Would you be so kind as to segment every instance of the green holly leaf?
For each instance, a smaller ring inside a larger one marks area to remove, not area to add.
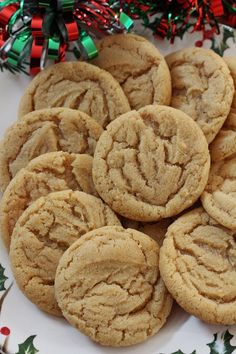
[[[230,341],[233,337],[233,336],[227,329],[226,331],[222,333],[222,334],[219,339],[217,333],[214,334],[214,340],[210,343],[206,344],[210,347],[210,354],[230,354],[234,352],[236,348],[236,346],[232,346],[230,343]]]
[[[216,37],[212,39],[211,49],[221,56],[225,55],[224,54],[224,51],[229,48],[227,41],[230,38],[232,38],[234,43],[236,40],[236,33],[234,29],[230,28],[227,26],[223,26],[223,40],[218,44],[216,39],[215,39]]]
[[[5,269],[0,263],[0,291],[6,290],[5,283],[5,282],[8,278],[9,277],[5,276],[4,271],[5,273]]]
[[[17,353],[15,354],[34,354],[38,352],[38,351],[35,347],[33,343],[33,341],[36,336],[37,335],[33,335],[29,337],[24,341],[24,342],[18,345],[19,349]]]
[[[233,38],[234,43],[235,41],[235,33],[236,33],[234,29],[227,26],[223,26],[223,42],[226,42],[228,38]]]
[[[180,350],[177,351],[171,354],[186,354],[184,353]],[[196,354],[196,353],[195,349],[191,354]]]

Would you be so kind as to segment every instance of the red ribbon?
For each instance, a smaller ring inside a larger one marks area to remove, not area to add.
[[[165,18],[161,19],[160,23],[159,24],[156,28],[156,35],[162,38],[165,38],[167,34],[169,25],[168,24],[168,23],[167,19],[163,19]]]
[[[223,15],[224,14],[224,10],[222,2],[222,0],[210,0],[209,3],[211,10],[215,17],[218,17]],[[183,8],[194,7],[196,8],[196,12],[197,10],[198,12],[201,7],[199,4],[199,0],[178,0],[178,4],[179,2],[181,4]],[[208,4],[207,3],[207,1],[203,0],[204,5]]]
[[[31,24],[31,28],[33,39],[31,50],[30,61],[30,74],[32,75],[36,75],[40,70],[40,64],[43,51],[43,45],[44,43],[42,26],[43,28],[43,20],[42,16],[38,15],[36,15],[32,17]]]
[[[0,49],[2,47],[5,42],[3,38],[3,33],[0,33]]]
[[[66,50],[68,49],[68,45],[65,43],[61,43],[59,50],[59,59],[54,62],[56,63],[61,62],[65,62],[66,58]]]
[[[228,25],[234,28],[236,28],[236,16],[233,14],[229,16],[228,17],[225,21]]]
[[[33,37],[43,37],[43,33],[42,29],[43,23],[43,18],[41,16],[37,15],[32,17],[31,25],[31,29]]]
[[[34,38],[32,45],[31,51],[30,68],[30,74],[33,75],[37,74],[40,70],[40,63],[43,50],[43,39],[40,39]]]
[[[211,3],[211,9],[215,17],[218,17],[224,15],[224,10],[222,2],[222,0],[212,0]]]
[[[95,30],[103,32],[103,30],[110,27],[114,20],[119,22],[118,16],[116,14],[107,3],[107,0],[90,0],[85,3],[81,2],[77,2],[79,3],[74,12],[74,16],[80,21],[83,22],[86,26],[90,27]]]
[[[14,4],[13,5],[9,5],[5,7],[0,10],[0,24],[4,26],[6,26],[8,23],[10,19],[15,12],[18,8],[18,6]]]
[[[74,41],[78,39],[79,37],[79,32],[78,27],[76,21],[72,20],[71,22],[65,22],[65,24],[67,31],[68,37],[68,41]]]

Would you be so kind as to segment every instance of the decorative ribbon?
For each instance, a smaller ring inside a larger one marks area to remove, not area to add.
[[[70,43],[74,44],[74,53],[77,58],[84,53],[87,59],[90,59],[97,55],[97,50],[94,42],[89,32],[96,34],[97,30],[103,34],[127,31],[132,27],[133,22],[130,17],[122,12],[116,11],[112,9],[106,0],[93,0],[89,1],[83,0],[22,0],[18,1],[12,0],[5,0],[0,3],[0,69],[2,68],[1,63],[5,63],[15,69],[20,69],[28,60],[30,74],[35,74],[44,67],[47,59],[55,60],[55,62],[64,61],[66,57],[66,52],[70,47]],[[76,49],[75,43],[77,43],[77,52]]]

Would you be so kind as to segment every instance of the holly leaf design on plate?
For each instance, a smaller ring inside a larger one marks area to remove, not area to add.
[[[226,41],[230,38],[234,39],[233,40],[234,43],[236,39],[236,31],[233,29],[227,26],[223,25],[222,31],[223,35],[223,38],[221,42],[219,43],[217,43],[217,38],[216,36],[212,38],[212,42],[210,50],[211,49],[215,51],[215,52],[221,56],[223,56],[226,49],[230,48]]]
[[[218,333],[215,333],[214,336],[214,340],[210,343],[207,344],[209,347],[211,351],[210,350],[210,354],[229,354],[233,353],[236,349],[236,346],[232,346],[230,343],[230,341],[233,337],[233,336],[227,329],[225,332],[224,331],[219,339],[218,337]]]
[[[180,350],[177,351],[171,354],[186,354],[184,353]],[[195,349],[191,354],[196,354],[196,353]]]
[[[19,349],[17,353],[15,354],[34,354],[40,351],[36,349],[33,343],[33,341],[36,336],[37,335],[33,335],[29,337],[24,341],[24,342],[18,345]]]
[[[5,268],[0,264],[0,291],[6,290],[5,283],[5,281],[9,278],[3,273],[5,272]]]

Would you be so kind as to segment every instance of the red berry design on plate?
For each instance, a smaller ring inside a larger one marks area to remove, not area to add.
[[[7,327],[3,327],[0,329],[0,333],[5,336],[8,336],[10,333],[10,329]]]
[[[203,46],[203,42],[200,40],[199,40],[195,42],[195,46],[198,47],[202,47]]]
[[[213,30],[206,30],[203,35],[204,39],[212,39],[215,33],[215,31]]]

